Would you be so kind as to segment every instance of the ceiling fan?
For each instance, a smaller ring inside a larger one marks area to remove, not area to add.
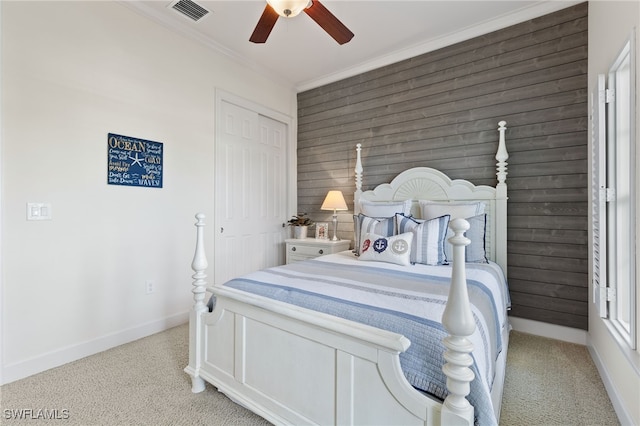
[[[341,45],[347,43],[353,38],[354,34],[325,7],[317,0],[266,0],[267,4],[249,40],[255,43],[265,43],[279,16],[290,18],[296,16],[303,11],[308,15],[333,38]]]

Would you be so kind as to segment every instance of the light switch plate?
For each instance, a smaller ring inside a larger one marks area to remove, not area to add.
[[[52,212],[51,203],[27,203],[27,220],[52,220]]]

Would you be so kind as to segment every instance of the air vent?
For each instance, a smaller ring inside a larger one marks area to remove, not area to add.
[[[209,11],[196,3],[190,0],[180,0],[176,2],[171,6],[175,10],[194,21],[198,21],[210,13]]]

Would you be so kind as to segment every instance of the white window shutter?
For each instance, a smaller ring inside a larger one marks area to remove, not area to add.
[[[607,309],[607,272],[606,267],[607,251],[607,241],[606,237],[607,225],[606,214],[607,210],[606,205],[607,196],[606,191],[606,108],[605,75],[599,74],[597,82],[597,92],[595,98],[592,93],[592,207],[592,220],[593,294],[593,299],[601,318],[606,318],[608,314]]]

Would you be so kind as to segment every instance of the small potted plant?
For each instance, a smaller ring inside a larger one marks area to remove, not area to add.
[[[303,239],[307,237],[307,233],[308,227],[315,223],[307,216],[307,213],[299,213],[293,216],[288,222],[289,226],[293,226],[294,232],[294,238],[299,239]]]

